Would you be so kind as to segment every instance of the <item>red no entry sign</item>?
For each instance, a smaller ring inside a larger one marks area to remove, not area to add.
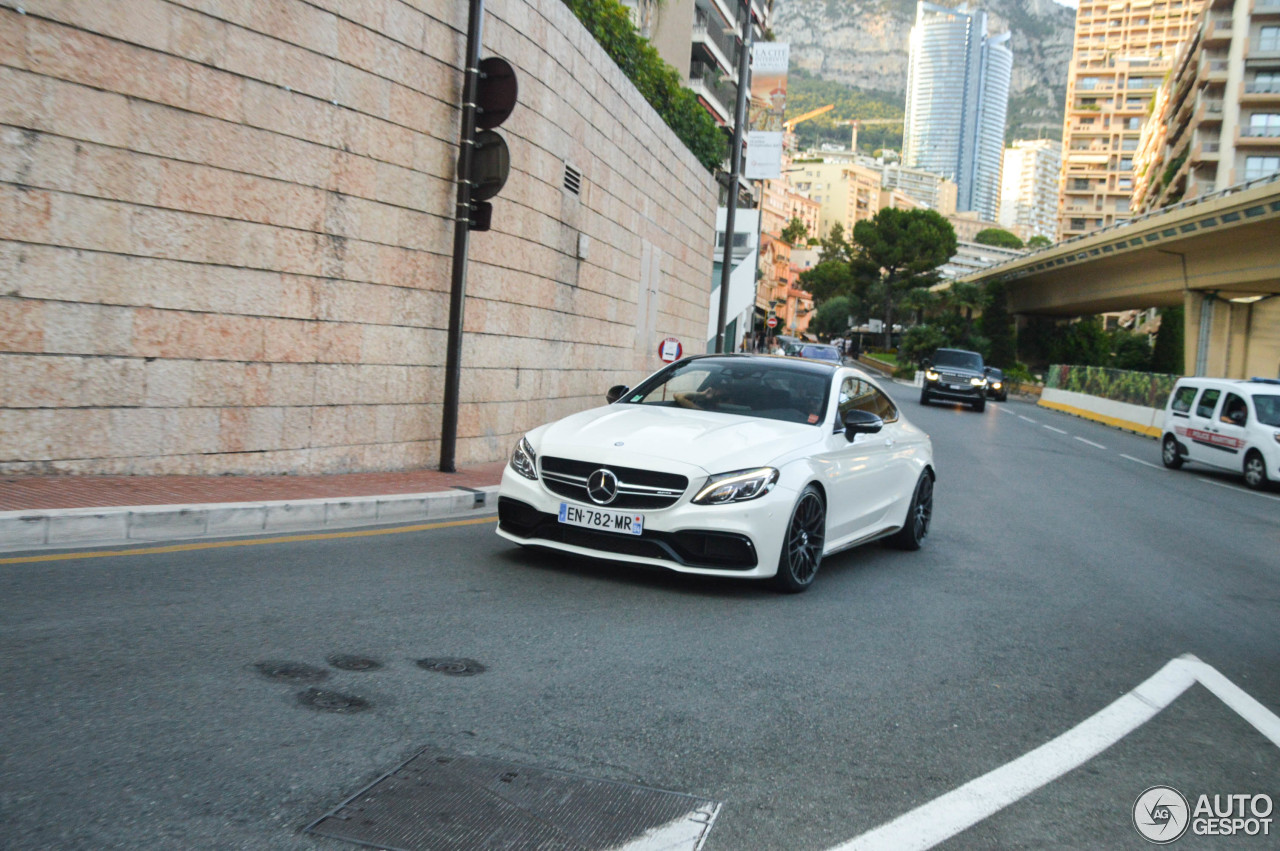
[[[766,323],[769,328],[775,328],[778,323],[778,318],[775,316],[769,316]]]
[[[673,337],[668,337],[660,343],[658,351],[660,359],[666,363],[671,363],[679,359],[682,354],[682,346],[679,340]]]

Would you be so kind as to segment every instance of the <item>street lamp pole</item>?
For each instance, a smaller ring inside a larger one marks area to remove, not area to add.
[[[730,169],[725,227],[725,243],[723,249],[715,353],[725,352],[725,333],[729,303],[729,287],[732,270],[732,255],[744,129],[747,99],[749,93],[750,55],[752,47],[752,28],[750,0],[743,0],[744,19],[742,30],[742,46],[739,64],[738,86],[734,128],[730,159]]]

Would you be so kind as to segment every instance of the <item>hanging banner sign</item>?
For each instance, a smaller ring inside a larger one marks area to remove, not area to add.
[[[752,45],[751,80],[746,155],[743,173],[747,179],[776,179],[780,177],[782,156],[789,53],[789,43],[759,42]]]

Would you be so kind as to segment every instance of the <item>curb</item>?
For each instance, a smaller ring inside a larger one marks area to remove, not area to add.
[[[357,497],[182,505],[156,505],[14,511],[0,512],[0,552],[54,548],[72,548],[235,536],[282,532],[300,532],[395,523],[406,523],[496,511],[498,485],[441,492]]]

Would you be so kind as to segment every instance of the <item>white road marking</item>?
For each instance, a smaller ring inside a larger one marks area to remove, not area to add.
[[[1004,407],[997,407],[997,410],[1003,413],[1011,415],[1017,415],[1014,411]]]
[[[1030,423],[1037,423],[1037,421],[1024,415],[1018,414],[1019,418]]]
[[[1162,466],[1154,464],[1138,458],[1121,453],[1120,457],[1159,470],[1165,470]]]
[[[1106,447],[1098,443],[1091,441],[1079,436],[1075,436],[1074,439],[1099,449],[1105,450]]]
[[[1048,425],[1044,425],[1043,428],[1054,432],[1059,434],[1066,435],[1069,433],[1064,430]]]
[[[1067,732],[1011,762],[850,841],[830,851],[891,851],[932,848],[1092,759],[1159,713],[1198,681],[1280,748],[1280,718],[1204,662],[1189,654],[1171,661],[1142,684]]]
[[[1199,481],[1205,482],[1223,488],[1241,493],[1265,498],[1280,501],[1280,497],[1272,495],[1237,487],[1210,479],[1200,478]]]

